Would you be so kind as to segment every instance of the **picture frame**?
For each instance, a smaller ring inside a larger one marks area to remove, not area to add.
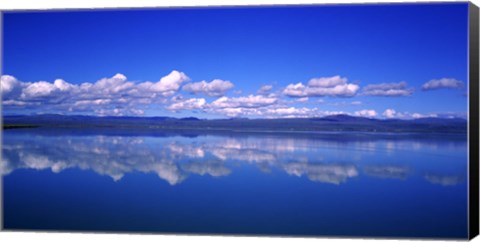
[[[478,18],[478,10],[470,2],[469,7],[469,37],[468,47],[469,51],[468,55],[469,59],[468,63],[469,67],[468,96],[468,125],[468,161],[468,179],[463,181],[468,183],[469,219],[468,223],[469,229],[469,237],[470,239],[474,237],[473,235],[478,234],[478,205],[474,206],[478,203],[478,182],[475,182],[475,176],[478,181],[478,161],[478,149],[476,148],[478,143],[478,105],[474,106],[478,103],[478,89],[474,86],[479,84],[471,81],[472,80],[478,80],[478,25],[475,27],[475,18]],[[374,174],[378,172],[378,168],[373,168],[369,170],[367,168],[363,168],[363,173],[369,173]],[[433,176],[429,179],[434,181],[432,183],[439,182],[437,177]],[[338,167],[324,167],[320,169],[335,169]],[[333,183],[338,182],[342,182],[341,177],[340,180],[333,180]],[[477,37],[475,40],[475,31]],[[295,169],[304,169],[298,167]],[[430,176],[427,173],[425,177]],[[222,10],[221,6],[218,10]],[[191,135],[187,133],[186,136]],[[43,134],[36,134],[42,136]],[[477,213],[474,212],[476,208]],[[327,233],[326,236],[330,236]]]

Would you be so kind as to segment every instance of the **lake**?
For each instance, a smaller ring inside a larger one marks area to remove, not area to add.
[[[203,133],[119,130],[115,129],[63,129],[33,128],[4,130],[1,169],[3,176],[3,217],[5,230],[99,231],[116,232],[274,235],[345,237],[400,237],[467,238],[467,136],[463,135],[336,133],[271,134],[229,132]]]

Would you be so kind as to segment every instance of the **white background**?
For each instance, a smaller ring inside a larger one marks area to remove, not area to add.
[[[416,2],[411,0],[405,0],[401,1],[395,0],[315,0],[223,0],[166,0],[162,1],[158,0],[74,0],[67,1],[48,0],[2,0],[0,3],[0,9],[4,10],[9,9],[51,9],[80,8],[101,8],[124,7],[147,7],[170,6],[197,6],[220,5],[277,4],[294,4],[317,3],[355,3],[378,2]],[[332,242],[352,242],[356,241],[373,242],[380,242],[389,240],[355,239],[331,239],[309,238],[290,238],[268,237],[247,237],[239,236],[235,237],[211,236],[160,235],[117,234],[93,234],[71,233],[53,233],[13,232],[0,232],[0,241],[87,241],[117,241],[121,242],[132,241],[154,241],[156,242],[164,240],[179,242],[183,241],[216,242],[224,241],[231,242],[249,241],[256,242],[307,242],[311,241]],[[473,3],[480,7],[480,0],[472,0]],[[480,242],[478,237],[473,241]]]

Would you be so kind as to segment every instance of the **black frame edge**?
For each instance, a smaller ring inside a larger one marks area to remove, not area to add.
[[[468,210],[469,216],[469,230],[468,236],[470,240],[476,237],[479,233],[479,161],[479,8],[470,2],[469,5],[469,73],[469,212]]]

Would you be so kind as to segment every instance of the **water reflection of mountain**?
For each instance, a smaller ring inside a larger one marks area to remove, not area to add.
[[[99,135],[90,130],[82,135],[71,129],[58,129],[53,132],[38,128],[35,132],[18,130],[5,132],[1,167],[2,174],[8,174],[17,169],[25,168],[42,170],[49,169],[53,172],[59,172],[71,168],[94,171],[99,174],[109,176],[117,182],[126,174],[132,172],[154,173],[172,185],[178,184],[191,175],[206,175],[214,177],[229,176],[240,165],[253,165],[263,172],[279,171],[294,177],[303,177],[314,182],[341,184],[362,174],[373,177],[403,179],[407,179],[412,169],[406,165],[384,164],[367,165],[361,162],[366,154],[374,155],[381,151],[385,155],[403,150],[434,149],[453,149],[466,144],[455,139],[433,143],[403,139],[393,142],[389,139],[382,138],[372,139],[337,137],[330,135],[318,137],[292,137],[269,135],[258,136],[242,135],[186,136],[143,136],[104,134]],[[429,175],[424,178],[434,184],[449,185],[459,184],[458,180]]]

